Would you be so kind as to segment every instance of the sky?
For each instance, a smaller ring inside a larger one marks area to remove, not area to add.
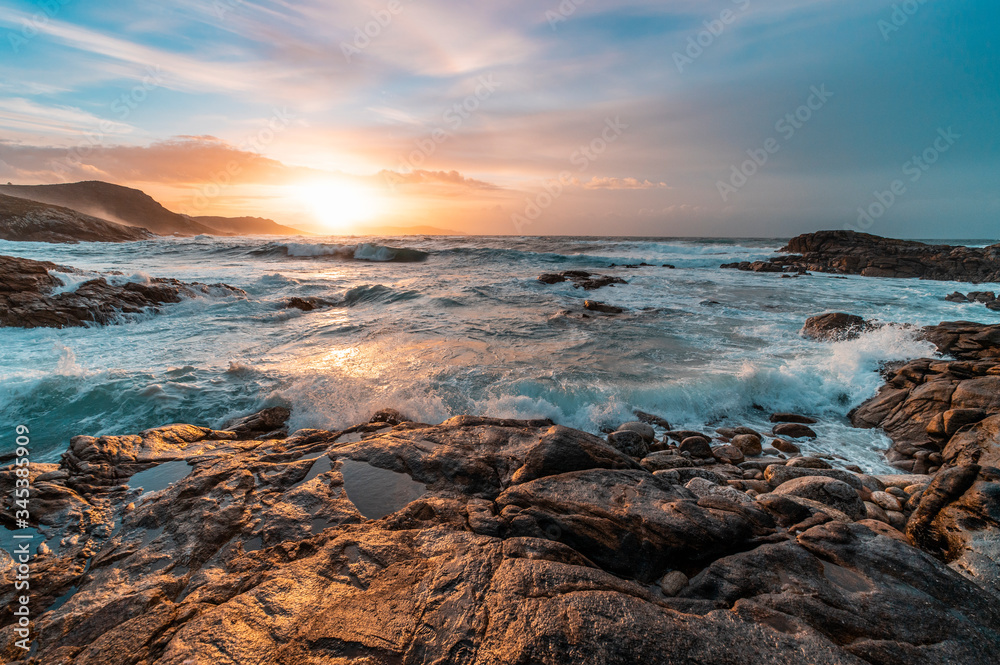
[[[235,0],[0,0],[0,181],[27,184],[103,180],[144,190],[172,210],[192,215],[263,216],[304,229],[333,233],[361,232],[379,225],[434,227],[478,234],[784,237],[825,228],[850,228],[898,238],[1000,238],[1000,7],[995,0],[490,0],[251,1]]]

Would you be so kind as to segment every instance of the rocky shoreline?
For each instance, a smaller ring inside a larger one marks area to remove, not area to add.
[[[1000,244],[982,248],[941,245],[928,245],[920,242],[885,238],[868,234],[844,230],[840,231],[823,231],[797,236],[780,250],[784,255],[761,261],[724,264],[722,268],[765,273],[792,273],[801,274],[813,272],[896,278],[914,278],[977,283],[1000,282]]]
[[[922,359],[899,369],[881,393],[853,414],[859,424],[872,425],[889,404],[904,409],[878,422],[900,444],[938,446],[942,453],[914,454],[910,475],[872,476],[828,456],[803,456],[794,439],[815,437],[810,416],[775,413],[770,434],[743,428],[676,432],[665,419],[642,412],[603,438],[550,423],[457,416],[437,426],[415,422],[394,411],[379,412],[367,423],[341,431],[285,430],[288,409],[272,408],[219,430],[175,424],[126,436],[74,437],[60,464],[32,465],[33,506],[44,541],[33,564],[32,601],[37,649],[27,661],[14,644],[12,560],[4,559],[0,657],[18,663],[481,663],[788,662],[833,663],[994,663],[1000,639],[1000,445],[996,436],[1000,392],[973,382],[1000,380],[997,329],[959,322],[925,332],[953,361]],[[920,397],[922,386],[957,382],[949,401]],[[4,502],[11,502],[14,469],[0,471]],[[937,431],[954,433],[945,446]]]
[[[179,302],[185,298],[212,295],[246,298],[246,293],[240,289],[223,284],[184,283],[174,279],[152,278],[141,282],[129,281],[117,283],[108,279],[123,276],[118,273],[105,273],[83,282],[73,290],[61,291],[67,284],[53,272],[69,275],[85,275],[81,270],[56,264],[0,255],[0,327],[50,328],[78,327],[94,324],[110,324],[119,323],[129,316],[158,311],[159,306]]]

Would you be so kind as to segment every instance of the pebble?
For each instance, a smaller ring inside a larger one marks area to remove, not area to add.
[[[791,454],[796,454],[801,452],[800,448],[794,444],[786,440],[778,438],[771,441],[771,446],[781,452]]]
[[[667,573],[659,580],[659,585],[663,593],[667,596],[672,597],[677,595],[688,583],[688,578],[684,573],[675,570]]]

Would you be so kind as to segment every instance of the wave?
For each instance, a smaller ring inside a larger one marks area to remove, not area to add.
[[[412,263],[425,261],[430,256],[428,252],[415,249],[392,247],[370,243],[350,244],[308,243],[271,243],[250,253],[266,256],[281,256],[293,258],[315,258],[352,261]]]

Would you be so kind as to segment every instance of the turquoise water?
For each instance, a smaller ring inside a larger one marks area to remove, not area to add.
[[[806,341],[797,335],[806,317],[828,311],[846,311],[887,322],[922,325],[957,319],[1000,322],[1000,316],[979,305],[944,302],[944,294],[973,287],[953,283],[818,276],[796,278],[718,270],[720,263],[767,258],[784,243],[779,240],[712,240],[569,238],[243,238],[162,238],[123,245],[89,243],[74,245],[0,242],[0,253],[52,261],[92,271],[121,270],[125,280],[172,276],[186,281],[223,282],[245,289],[249,298],[198,297],[113,327],[0,331],[0,452],[13,449],[13,426],[26,423],[32,430],[35,461],[56,460],[72,436],[131,433],[177,421],[219,427],[229,419],[273,404],[293,407],[292,427],[342,428],[364,421],[379,408],[392,407],[432,424],[461,412],[506,417],[543,417],[592,432],[628,419],[634,407],[662,415],[684,429],[737,423],[765,429],[770,411],[793,410],[820,416],[818,449],[843,455],[872,470],[885,469],[878,451],[887,445],[880,433],[850,429],[843,418],[850,409],[875,393],[881,381],[875,371],[881,361],[925,356],[933,350],[902,327],[889,327],[850,342],[831,344]],[[629,284],[587,293],[567,283],[546,286],[535,280],[541,272],[581,269],[622,276]],[[627,309],[623,316],[583,318],[559,313],[578,309],[588,297]],[[326,298],[337,306],[313,313],[282,308],[294,296]],[[657,266],[634,269],[607,267],[641,261]]]

